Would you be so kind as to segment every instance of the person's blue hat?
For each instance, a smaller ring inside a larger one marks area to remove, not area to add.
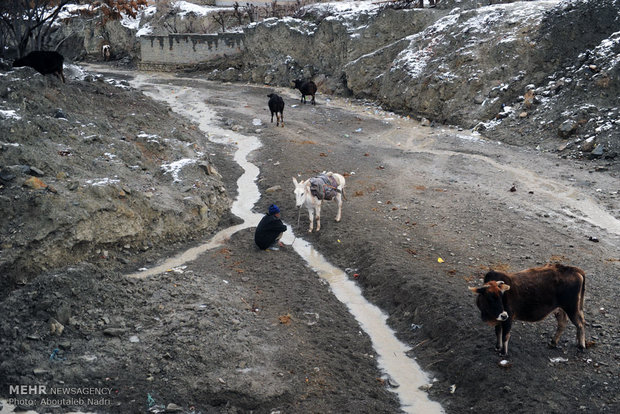
[[[280,213],[280,210],[277,205],[273,204],[271,204],[268,209],[269,215],[273,215],[277,213]]]

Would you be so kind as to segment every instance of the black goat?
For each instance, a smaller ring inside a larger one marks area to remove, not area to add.
[[[60,53],[53,51],[34,51],[21,58],[17,59],[13,62],[13,67],[20,67],[27,66],[31,67],[43,75],[53,74],[59,77],[64,84],[65,78],[63,72],[63,64],[64,58]]]
[[[302,95],[301,102],[305,104],[306,102],[305,95],[312,95],[312,102],[311,100],[312,105],[315,105],[315,95],[317,91],[317,87],[315,83],[311,80],[307,81],[298,79],[294,81],[294,88],[299,89]]]
[[[271,122],[273,122],[273,116],[275,112],[277,120],[276,125],[277,127],[281,122],[281,126],[284,127],[283,112],[285,104],[283,99],[279,95],[272,93],[267,95],[269,98],[268,105],[271,112]]]

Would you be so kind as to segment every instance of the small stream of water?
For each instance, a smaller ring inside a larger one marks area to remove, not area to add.
[[[392,389],[399,396],[403,410],[408,413],[444,413],[442,407],[437,403],[429,400],[427,394],[418,388],[430,382],[429,378],[420,368],[417,363],[406,355],[410,348],[398,340],[387,324],[387,316],[377,307],[368,302],[363,296],[360,288],[341,270],[333,266],[308,242],[294,235],[290,225],[282,241],[292,247],[320,277],[329,282],[332,291],[339,300],[344,303],[363,329],[369,336],[378,355],[378,364],[396,387]],[[257,225],[263,215],[251,212],[261,195],[255,182],[259,174],[259,168],[248,161],[248,155],[261,146],[260,141],[255,136],[246,136],[217,127],[214,114],[204,102],[205,94],[201,89],[149,83],[150,78],[145,75],[138,75],[132,83],[134,87],[142,89],[145,94],[157,100],[164,101],[176,112],[198,122],[202,131],[214,142],[236,145],[234,160],[240,165],[244,172],[238,180],[238,195],[232,206],[232,213],[242,219],[243,223],[226,229],[218,233],[207,243],[188,250],[158,266],[138,273],[127,275],[131,277],[143,278],[160,273],[195,259],[201,254],[222,245],[224,241],[237,232]]]

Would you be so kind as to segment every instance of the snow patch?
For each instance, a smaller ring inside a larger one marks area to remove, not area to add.
[[[368,1],[342,2],[332,2],[316,4],[306,6],[306,10],[314,10],[322,12],[333,12],[345,17],[349,16],[358,17],[355,15],[362,13],[377,13],[382,5],[374,0]]]
[[[141,17],[139,13],[135,18],[128,15],[123,15],[123,16],[120,22],[122,26],[132,30],[136,30],[136,32],[139,28]]]
[[[179,1],[174,3],[174,7],[179,9],[181,11],[177,14],[183,18],[189,14],[193,13],[200,16],[206,16],[211,13],[219,11],[229,11],[233,8],[229,7],[222,7],[206,6],[198,5],[185,1]]]
[[[68,64],[64,63],[64,69],[65,73],[71,77],[71,78],[82,81],[85,79],[87,74],[82,67],[79,66],[74,64]]]
[[[169,164],[162,164],[160,168],[166,173],[170,173],[173,178],[173,182],[181,182],[179,175],[180,172],[185,166],[195,164],[197,160],[193,159],[186,158],[173,162]]]
[[[102,186],[109,185],[113,184],[118,183],[121,181],[118,179],[112,179],[105,177],[107,178],[95,179],[87,180],[86,183],[92,186]]]
[[[136,36],[137,37],[139,37],[149,35],[153,33],[153,29],[149,23],[147,23],[137,31]]]
[[[20,117],[15,110],[0,110],[0,115],[5,118],[10,119],[14,119],[18,120],[21,119],[21,115]]]
[[[155,134],[150,134],[146,133],[143,131],[142,131],[136,136],[139,138],[143,138],[156,140],[156,139],[161,137]]]

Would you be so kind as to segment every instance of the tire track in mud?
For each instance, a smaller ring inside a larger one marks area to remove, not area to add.
[[[505,182],[517,182],[522,187],[541,196],[544,200],[535,202],[520,198],[526,209],[547,211],[551,209],[565,220],[574,223],[582,221],[607,231],[615,241],[620,240],[620,220],[601,207],[599,202],[570,184],[565,184],[551,178],[544,177],[528,168],[494,160],[495,151],[491,146],[496,146],[519,156],[520,149],[491,141],[471,132],[441,127],[422,127],[419,123],[408,118],[377,110],[373,113],[366,108],[336,99],[331,99],[330,105],[345,111],[354,112],[362,116],[373,117],[394,124],[396,128],[390,127],[383,133],[370,137],[370,142],[379,147],[387,147],[409,153],[429,154],[442,159],[441,163],[447,163],[463,156],[462,165],[473,162],[482,162],[492,167],[492,172],[501,173]],[[439,175],[445,175],[445,171],[433,170]],[[453,144],[458,150],[445,148]],[[494,183],[489,178],[488,183]]]
[[[428,154],[445,159],[454,160],[458,157],[464,157],[463,164],[474,161],[484,163],[493,168],[493,172],[502,173],[505,181],[518,183],[523,188],[527,188],[532,193],[536,193],[544,199],[544,205],[540,202],[534,202],[521,198],[520,202],[525,204],[525,208],[535,211],[541,209],[545,211],[552,210],[566,220],[575,223],[581,220],[608,232],[614,240],[620,239],[620,221],[607,211],[601,207],[597,201],[572,186],[561,183],[553,179],[544,177],[529,169],[494,160],[489,155],[464,151],[458,151],[440,148],[446,145],[445,140],[440,143],[438,139],[429,137],[420,132],[420,128],[413,128],[409,126],[390,130],[375,139],[379,143],[386,143],[395,148],[412,153]],[[438,133],[442,139],[468,141],[474,145],[487,146],[496,144],[480,138],[471,133],[462,131],[457,133],[442,128]],[[408,124],[409,120],[400,121]]]

